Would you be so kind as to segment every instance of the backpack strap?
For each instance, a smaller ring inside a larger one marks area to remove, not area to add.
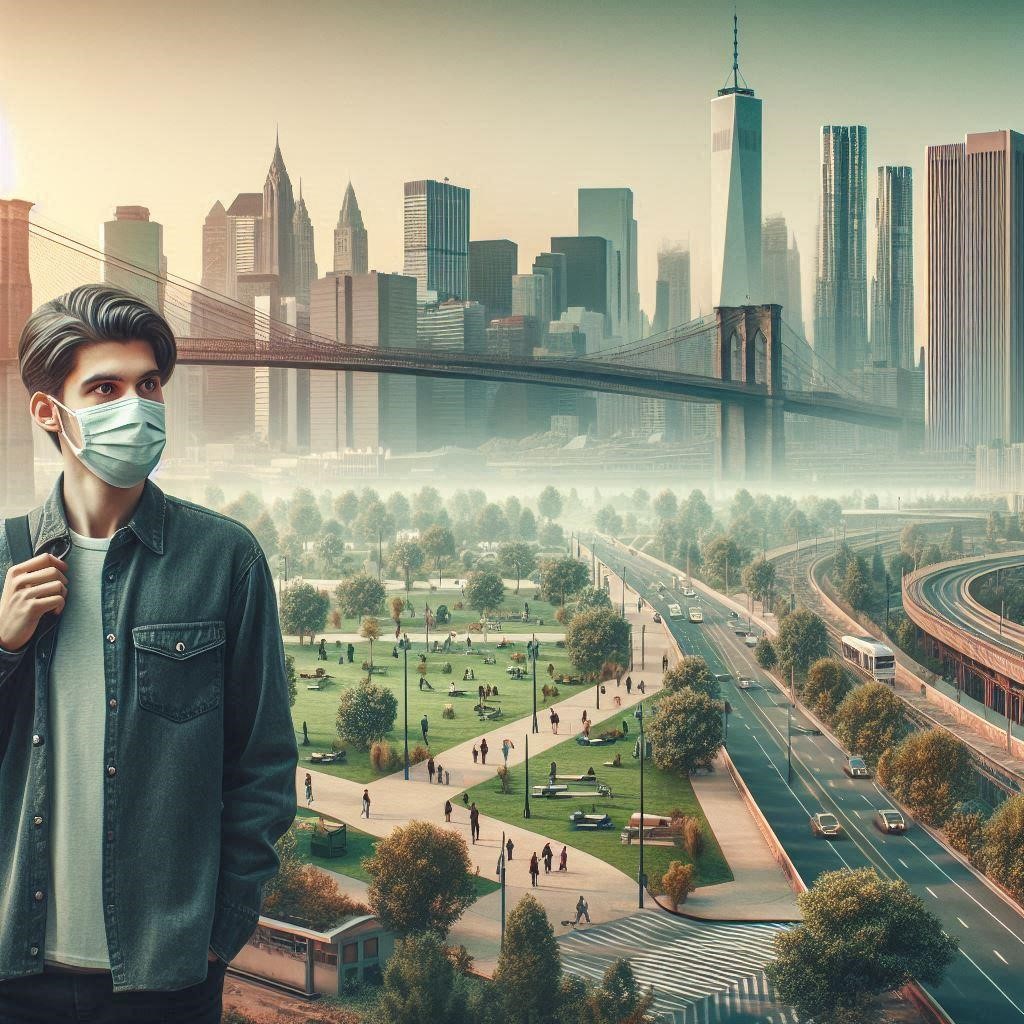
[[[5,530],[10,551],[12,564],[19,564],[33,557],[28,514],[21,516],[5,519]]]
[[[9,684],[0,690],[0,762],[2,762],[10,744],[14,720],[22,703],[29,703],[28,720],[31,721],[34,705],[34,686],[30,684],[16,687]],[[25,561],[33,556],[28,515],[5,519],[4,525],[11,556],[11,564],[17,564]],[[34,634],[29,643],[33,643],[35,639]]]

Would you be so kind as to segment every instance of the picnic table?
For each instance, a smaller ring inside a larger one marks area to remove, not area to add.
[[[374,665],[369,668],[369,674],[388,675],[388,668],[384,665]]]
[[[607,814],[587,814],[581,811],[577,811],[570,814],[569,819],[572,826],[578,830],[587,830],[608,829],[613,827],[613,823]]]
[[[310,763],[318,764],[337,763],[344,762],[347,757],[347,752],[343,750],[342,751],[328,752],[327,753],[317,752],[312,753],[308,759]]]

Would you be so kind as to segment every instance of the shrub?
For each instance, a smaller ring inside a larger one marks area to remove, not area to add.
[[[692,882],[694,871],[693,866],[684,864],[680,861],[673,860],[661,880],[661,886],[670,903],[673,910],[677,910],[679,905],[685,902],[688,895],[695,887]]]
[[[679,828],[682,846],[690,857],[695,861],[703,854],[706,843],[705,835],[700,821],[693,816],[684,815],[679,823]]]
[[[425,745],[421,743],[417,743],[410,749],[410,764],[417,764],[426,761],[430,756],[429,751]]]
[[[361,670],[368,672],[370,668],[370,664],[369,661],[364,659],[361,664]]]
[[[616,741],[623,738],[624,734],[621,729],[613,727],[604,731],[599,734],[599,737],[603,739],[610,739]]]
[[[449,702],[444,704],[442,712],[442,719],[455,719],[455,711],[452,703]]]
[[[464,602],[461,600],[457,600],[453,605],[453,609],[460,611],[464,609]]]
[[[398,702],[394,694],[388,689],[374,685],[365,680],[359,686],[345,691],[341,697],[336,718],[337,735],[361,749],[368,750],[374,741],[383,739],[393,727],[397,714]]]
[[[449,622],[450,618],[450,613],[447,605],[442,604],[437,606],[435,613],[435,620],[438,625],[443,625]],[[459,607],[457,604],[455,607]]]
[[[444,674],[451,674],[452,670],[452,663],[447,661],[442,663],[440,667],[440,671]]]
[[[509,770],[505,765],[496,769],[496,773],[499,780],[501,791],[504,795],[511,792],[511,778]]]
[[[952,848],[968,859],[975,866],[984,870],[983,855],[985,816],[977,812],[953,814],[947,821],[944,827],[946,838]]]
[[[521,652],[515,652],[510,655],[512,661],[517,664],[521,664],[525,663],[526,659],[525,653]]]
[[[1024,899],[1024,796],[1016,795],[1004,801],[992,815],[985,827],[985,843],[983,854],[986,872],[995,880],[1007,888],[1017,901]]]
[[[373,743],[370,749],[370,761],[375,771],[381,774],[393,771],[400,765],[401,758],[388,740],[380,740]]]

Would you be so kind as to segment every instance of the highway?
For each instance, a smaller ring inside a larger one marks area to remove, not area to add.
[[[904,879],[962,947],[941,985],[928,990],[958,1024],[1024,1022],[1024,919],[922,829],[912,823],[905,836],[884,836],[872,826],[875,809],[891,806],[891,801],[873,780],[850,780],[843,771],[845,754],[825,736],[810,734],[814,727],[798,708],[792,712],[792,782],[787,780],[787,697],[755,663],[751,652],[733,632],[726,606],[714,600],[703,598],[704,624],[667,619],[667,603],[652,588],[657,579],[669,584],[668,575],[640,556],[630,556],[624,547],[595,542],[596,556],[613,566],[626,566],[629,582],[660,612],[684,651],[704,657],[714,672],[732,675],[721,687],[733,710],[728,717],[728,750],[751,792],[807,885],[823,871],[871,866],[884,876]],[[811,835],[808,817],[820,811],[831,811],[840,819],[846,836],[834,842]],[[755,679],[755,687],[745,691],[736,684],[740,675]],[[670,592],[669,601],[688,602]]]

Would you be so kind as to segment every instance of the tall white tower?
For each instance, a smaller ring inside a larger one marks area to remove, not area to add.
[[[712,143],[711,168],[711,211],[712,305],[732,306],[762,302],[761,243],[762,179],[761,140],[762,132],[762,103],[748,86],[739,86],[738,57],[738,20],[734,14],[734,55],[731,84],[721,89],[711,103]]]

